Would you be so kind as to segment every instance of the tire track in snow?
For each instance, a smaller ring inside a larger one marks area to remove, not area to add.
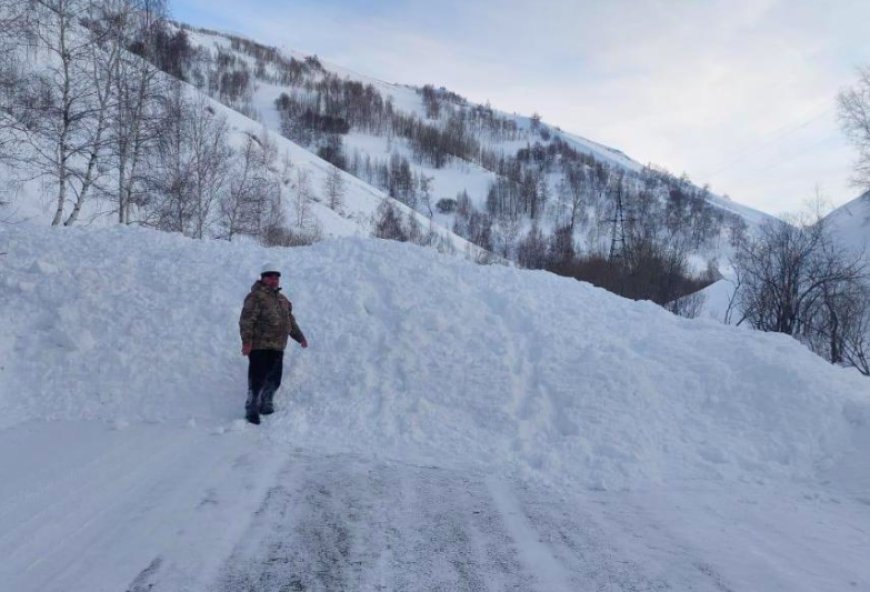
[[[267,496],[249,532],[242,539],[226,567],[217,587],[224,592],[238,590],[275,591],[279,590],[300,591],[429,590],[494,592],[498,590],[531,591],[532,578],[524,572],[490,503],[483,482],[450,471],[394,464],[376,464],[345,456],[293,461]]]
[[[570,585],[568,576],[564,568],[555,558],[546,545],[539,538],[537,532],[529,522],[527,516],[523,513],[517,500],[511,493],[509,486],[503,482],[494,478],[488,478],[487,485],[492,499],[511,536],[519,545],[519,553],[525,565],[534,570],[541,580],[542,589],[552,592],[570,592],[575,589]]]
[[[302,456],[292,459],[262,503],[249,530],[241,538],[218,579],[209,589],[231,592],[238,590],[257,592],[424,591],[527,592],[672,590],[668,581],[645,574],[648,566],[617,556],[605,530],[583,512],[593,508],[558,500],[539,503],[542,493],[483,474],[366,460],[355,456],[339,455],[317,458]]]

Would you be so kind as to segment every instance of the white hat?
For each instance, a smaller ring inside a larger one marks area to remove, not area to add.
[[[267,273],[277,273],[279,277],[281,275],[276,266],[270,262],[261,266],[261,270],[260,274],[261,276]]]

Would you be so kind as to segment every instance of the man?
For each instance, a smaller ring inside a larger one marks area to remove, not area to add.
[[[246,420],[253,424],[260,424],[260,414],[267,415],[273,413],[273,397],[281,382],[283,367],[283,354],[290,336],[304,348],[308,347],[308,342],[294,319],[291,302],[280,293],[280,273],[268,264],[261,272],[260,280],[256,281],[245,299],[239,322],[243,356],[249,357],[248,384],[248,394],[246,404]]]

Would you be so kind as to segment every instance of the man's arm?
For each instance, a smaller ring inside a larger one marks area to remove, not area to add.
[[[290,303],[289,309],[290,329],[289,333],[290,337],[300,344],[303,348],[307,348],[308,346],[307,340],[299,327],[292,312],[292,303]]]
[[[254,293],[252,293],[245,298],[239,321],[240,335],[242,342],[242,355],[249,355],[252,345],[254,332],[254,328],[259,312],[259,302]]]

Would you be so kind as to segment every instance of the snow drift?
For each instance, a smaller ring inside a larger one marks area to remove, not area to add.
[[[305,351],[291,345],[285,359],[285,383],[275,400],[279,411],[261,427],[276,441],[327,452],[362,452],[421,463],[447,459],[458,466],[495,466],[555,483],[597,488],[630,487],[657,481],[709,479],[814,479],[850,452],[856,437],[866,435],[870,408],[870,382],[853,372],[829,365],[786,336],[748,332],[711,321],[678,319],[651,303],[626,301],[586,284],[540,272],[480,266],[404,244],[348,238],[304,248],[267,250],[253,244],[200,241],[139,229],[53,229],[24,225],[0,228],[0,372],[0,428],[36,419],[95,419],[118,423],[196,421],[222,432],[242,415],[246,361],[240,354],[237,321],[241,303],[263,261],[277,262],[284,272],[282,282],[312,347]]]

